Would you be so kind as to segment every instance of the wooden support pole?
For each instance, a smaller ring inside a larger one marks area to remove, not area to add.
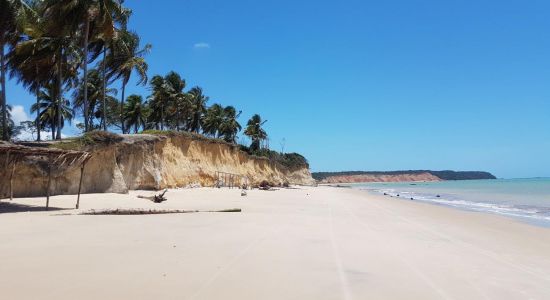
[[[85,164],[85,162],[83,162],[81,166],[80,177],[79,185],[78,190],[78,194],[77,198],[76,209],[79,209],[80,196],[81,192],[82,183],[84,170]]]
[[[9,186],[10,192],[10,201],[14,200],[13,199],[13,179],[16,166],[17,162],[17,159],[14,159],[10,176],[10,188]]]
[[[9,163],[10,151],[8,150],[6,154],[5,169],[7,171],[9,167]],[[4,194],[1,194],[0,197],[0,201],[3,197],[4,199]]]
[[[48,157],[48,178],[47,189],[47,193],[46,210],[50,209],[49,208],[50,188],[51,182],[52,164],[52,159],[50,154]]]

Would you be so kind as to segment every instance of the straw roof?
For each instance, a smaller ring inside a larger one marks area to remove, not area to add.
[[[39,156],[46,157],[51,160],[51,164],[55,165],[59,169],[82,164],[92,157],[89,152],[57,149],[52,148],[30,147],[14,144],[2,142],[0,145],[0,154],[6,154],[6,160],[5,164],[6,166],[13,162],[21,159],[27,156]]]

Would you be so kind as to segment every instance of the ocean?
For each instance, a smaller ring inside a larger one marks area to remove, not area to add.
[[[484,212],[512,217],[540,226],[550,227],[550,178],[533,178],[531,179],[507,179],[428,182],[380,183],[372,183],[350,184],[351,187],[379,194],[387,194],[400,199],[425,202],[473,211]]]

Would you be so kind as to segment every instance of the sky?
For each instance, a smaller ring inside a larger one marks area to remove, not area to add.
[[[137,1],[127,0],[126,5],[134,11],[129,28],[139,33],[143,42],[154,45],[147,58],[150,76],[176,70],[186,79],[188,87],[200,85],[213,103],[236,106],[242,112],[241,125],[256,112],[268,121],[265,125],[272,149],[301,153],[309,160],[312,171],[431,169],[436,170],[485,170],[503,178],[550,176],[550,1],[478,0],[474,1],[406,0],[368,1],[351,0],[331,1],[308,0],[248,1],[177,0]],[[11,80],[7,85],[8,103],[13,104],[17,121],[27,118],[34,98]],[[147,96],[149,91],[132,80],[127,89],[127,95],[135,93]],[[75,134],[74,127],[66,126],[65,135]]]

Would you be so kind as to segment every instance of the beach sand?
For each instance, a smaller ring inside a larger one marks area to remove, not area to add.
[[[159,204],[136,198],[137,194],[152,195],[152,191],[132,191],[129,195],[109,194],[88,194],[81,196],[81,210],[115,208],[210,210],[241,208],[242,213],[208,213],[114,216],[108,215],[76,215],[75,209],[24,212],[33,209],[25,205],[44,206],[45,198],[16,199],[12,202],[22,206],[0,214],[0,299],[317,299],[550,299],[550,229],[533,226],[503,217],[372,195],[351,189],[324,187],[299,187],[274,191],[248,191],[248,196],[241,198],[239,190],[205,188],[185,190],[170,190],[166,195],[169,201]],[[73,208],[77,196],[54,196],[49,203],[53,208]],[[7,199],[0,206],[5,211]]]

